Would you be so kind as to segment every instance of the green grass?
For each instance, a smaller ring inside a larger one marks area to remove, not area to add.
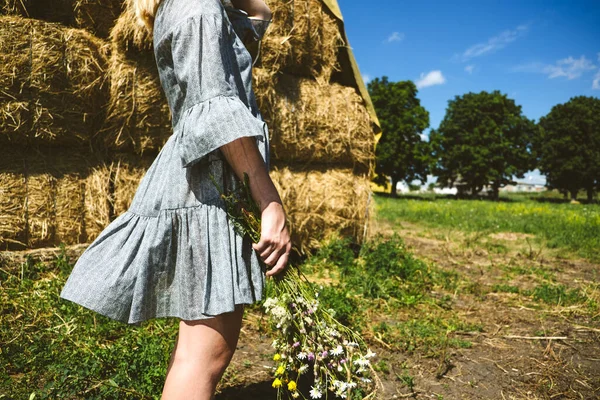
[[[536,201],[523,196],[513,196],[506,201],[498,202],[479,200],[457,200],[432,196],[391,198],[377,195],[376,202],[378,217],[395,225],[403,221],[425,224],[434,227],[450,228],[466,232],[492,233],[501,232],[511,232],[531,234],[544,240],[549,248],[565,249],[593,261],[600,261],[600,204],[581,204],[553,203]]]
[[[17,266],[0,263],[0,351],[0,394],[15,399],[27,399],[35,392],[35,399],[77,398],[94,399],[159,399],[169,356],[175,339],[177,324],[168,319],[155,320],[142,326],[129,326],[106,318],[59,298],[59,294],[71,268],[69,260],[63,255],[53,262],[45,263],[27,262]]]

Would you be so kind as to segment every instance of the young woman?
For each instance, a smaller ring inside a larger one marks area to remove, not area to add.
[[[268,174],[268,130],[260,114],[251,85],[252,58],[239,38],[248,34],[258,40],[271,13],[262,0],[232,0],[233,5],[246,13],[250,20],[232,24],[220,0],[133,0],[139,16],[153,33],[153,41],[159,76],[170,107],[173,123],[173,133],[142,180],[128,211],[116,218],[81,255],[60,295],[109,317],[129,323],[136,323],[153,318],[171,316],[180,318],[178,338],[170,361],[163,391],[163,399],[207,400],[213,398],[216,386],[235,351],[241,325],[243,306],[262,299],[265,274],[258,259],[269,267],[266,276],[279,274],[286,266],[291,245],[282,202]],[[227,190],[235,189],[244,173],[249,174],[252,196],[260,206],[262,221],[260,242],[254,244],[237,234],[229,223],[213,179]]]

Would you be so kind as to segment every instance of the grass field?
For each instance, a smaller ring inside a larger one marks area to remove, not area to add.
[[[380,218],[390,221],[408,221],[435,227],[451,228],[458,231],[477,232],[484,234],[503,232],[513,232],[534,235],[537,240],[549,248],[569,251],[583,257],[598,261],[600,257],[600,204],[576,204],[548,202],[546,198],[514,195],[499,202],[476,200],[459,200],[429,196],[416,197],[412,196],[402,197],[398,199],[382,196],[377,199],[377,212]]]
[[[427,198],[393,198],[375,196],[377,216],[371,220],[371,237],[362,247],[335,236],[322,243],[321,249],[304,262],[303,269],[321,290],[321,302],[335,310],[339,320],[361,331],[378,356],[374,364],[383,384],[379,399],[407,398],[424,399],[591,399],[600,397],[600,267],[593,248],[598,242],[599,206],[545,203],[517,196],[501,203]],[[57,297],[82,247],[42,252],[0,254],[0,399],[159,399],[169,356],[176,336],[177,320],[161,318],[135,327],[115,322]],[[258,305],[247,309],[238,350],[220,385],[217,399],[276,399],[275,391],[271,388],[272,340]]]

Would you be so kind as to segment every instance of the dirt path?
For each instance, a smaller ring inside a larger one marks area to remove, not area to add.
[[[398,232],[416,256],[446,270],[458,272],[461,284],[450,294],[453,313],[462,320],[482,328],[477,331],[454,333],[454,338],[470,342],[469,348],[448,348],[432,357],[416,352],[391,351],[384,342],[374,342],[374,347],[384,367],[380,373],[385,389],[380,399],[600,399],[600,313],[589,303],[600,299],[599,290],[600,266],[578,259],[557,258],[554,253],[533,245],[523,234],[468,235],[458,232],[430,229],[411,224],[402,224],[399,230],[382,223],[371,230],[386,236]],[[249,314],[237,351],[217,399],[276,399],[275,391],[270,387],[270,339],[260,332],[261,322],[256,315]],[[567,294],[577,290],[593,300],[568,306],[561,304],[561,297],[555,305],[536,299],[529,293],[541,288],[558,286],[564,287]]]

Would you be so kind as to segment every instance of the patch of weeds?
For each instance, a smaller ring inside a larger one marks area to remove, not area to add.
[[[496,293],[511,293],[518,294],[520,293],[520,289],[516,286],[509,285],[505,284],[497,284],[492,287],[492,291]]]
[[[320,291],[319,298],[320,303],[327,309],[333,310],[335,318],[344,325],[350,327],[360,330],[362,323],[362,314],[358,303],[355,298],[353,298],[346,288],[340,285],[334,286],[326,286]]]
[[[468,348],[472,346],[471,342],[458,338],[452,337],[452,333],[460,331],[481,331],[482,327],[467,324],[454,318],[446,318],[430,316],[399,322],[393,325],[385,323],[381,323],[373,328],[373,331],[379,339],[384,341],[397,349],[411,353],[417,351],[431,357],[438,355],[447,348]]]
[[[433,285],[432,271],[429,265],[413,256],[406,248],[403,241],[395,234],[390,238],[378,237],[371,241],[364,244],[356,262],[343,268],[341,274],[341,280],[351,290],[367,298],[374,299],[381,298],[385,299],[392,298],[407,306],[415,305],[423,298]]]
[[[68,258],[63,250],[56,260],[46,263],[36,262],[30,258],[20,265],[3,265],[2,289],[0,293],[0,343],[4,343],[0,356],[0,365],[7,378],[0,379],[0,392],[11,398],[29,398],[33,390],[37,399],[72,398],[101,399],[150,399],[162,390],[169,356],[174,344],[178,326],[173,319],[161,319],[137,326],[130,326],[107,318],[60,298],[59,294],[72,267]]]
[[[381,372],[385,374],[389,374],[390,373],[390,369],[388,363],[384,360],[379,360],[378,362],[373,365],[373,367],[377,372]]]
[[[588,299],[579,289],[568,289],[563,285],[552,285],[544,283],[544,284],[536,286],[533,290],[531,294],[534,300],[543,302],[549,304],[566,306],[585,303]]]
[[[322,243],[317,252],[308,258],[301,268],[308,273],[318,273],[325,270],[338,269],[343,269],[353,264],[357,254],[356,246],[349,238],[345,238],[334,235]]]
[[[495,241],[486,241],[483,246],[485,249],[491,253],[496,254],[506,254],[510,251],[509,250],[507,246],[501,243],[499,243]]]
[[[406,370],[403,370],[402,374],[396,374],[397,379],[403,384],[412,392],[414,392],[414,386],[415,384],[414,379],[415,378],[410,375],[409,371],[405,369]]]
[[[555,275],[551,272],[539,267],[533,266],[508,265],[507,265],[504,268],[508,273],[521,276],[532,275],[537,276],[547,281],[555,281],[556,279]]]

